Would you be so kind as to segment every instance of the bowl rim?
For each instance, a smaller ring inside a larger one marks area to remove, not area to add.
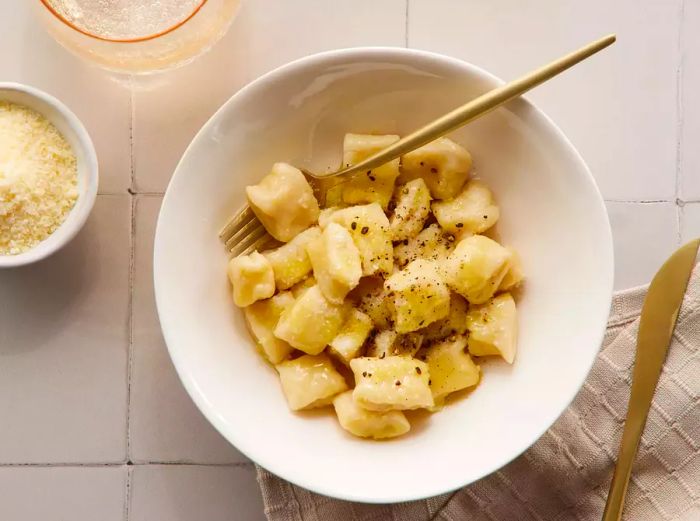
[[[34,263],[51,255],[60,249],[72,239],[83,227],[94,205],[97,195],[99,180],[99,170],[96,152],[89,134],[80,119],[60,100],[44,91],[32,86],[16,82],[0,82],[0,101],[3,101],[3,93],[9,91],[24,93],[34,100],[51,106],[74,132],[85,159],[87,176],[85,181],[85,189],[80,191],[73,207],[59,227],[50,235],[31,249],[16,255],[0,255],[0,268],[9,268],[22,266]],[[25,105],[50,120],[51,120],[41,108],[34,103]],[[74,216],[68,227],[66,224],[69,217]],[[51,243],[47,242],[49,238],[55,238]]]
[[[542,437],[571,404],[582,388],[592,368],[603,340],[612,303],[614,275],[614,256],[612,234],[607,210],[603,197],[592,173],[580,153],[569,139],[550,117],[525,97],[521,96],[518,102],[553,131],[562,144],[581,165],[596,194],[597,210],[602,212],[606,225],[600,238],[603,252],[607,252],[607,273],[600,273],[601,283],[608,304],[600,309],[597,320],[600,324],[597,331],[590,334],[596,338],[596,349],[591,349],[589,362],[573,391],[564,402],[560,410],[553,410],[539,432],[531,439],[527,439],[513,453],[497,459],[492,467],[482,472],[478,478],[456,482],[449,488],[432,488],[428,482],[424,491],[417,495],[382,495],[381,491],[376,496],[368,497],[327,488],[321,479],[315,482],[305,481],[278,471],[280,467],[274,459],[264,457],[264,451],[251,456],[252,451],[238,445],[241,440],[221,419],[203,394],[194,376],[189,372],[186,359],[173,345],[174,336],[160,323],[164,339],[173,364],[184,387],[203,415],[229,443],[251,460],[273,474],[295,485],[326,496],[343,500],[374,504],[383,504],[419,500],[455,491],[494,473],[516,459]],[[296,68],[345,59],[370,58],[380,56],[390,60],[398,55],[430,59],[467,71],[491,81],[497,86],[505,83],[502,79],[478,66],[463,60],[431,51],[402,47],[380,46],[366,46],[329,50],[298,58],[280,66],[256,78],[237,91],[222,104],[202,126],[191,140],[174,170],[163,198],[157,221],[154,240],[153,271],[154,290],[158,317],[162,317],[164,296],[163,282],[157,268],[160,264],[158,237],[162,235],[162,214],[171,195],[171,187],[187,156],[221,114],[251,91],[267,83],[274,82]]]

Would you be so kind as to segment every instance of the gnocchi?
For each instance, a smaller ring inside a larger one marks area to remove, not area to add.
[[[476,388],[483,377],[480,357],[497,356],[513,364],[517,345],[516,303],[512,293],[524,280],[523,264],[516,251],[482,234],[497,224],[501,213],[493,194],[483,181],[469,178],[473,159],[467,150],[447,138],[441,138],[382,166],[339,183],[326,184],[325,207],[321,209],[303,173],[289,164],[276,163],[259,184],[247,188],[248,203],[271,236],[284,243],[277,248],[232,258],[228,266],[234,303],[243,309],[246,324],[264,358],[276,369],[284,396],[291,411],[333,406],[340,428],[357,437],[379,440],[405,435],[412,427],[404,411],[413,409],[440,410],[455,392]],[[343,144],[344,164],[354,164],[397,141],[396,135],[347,134]]]
[[[282,242],[287,242],[317,221],[320,212],[318,203],[311,187],[301,171],[294,167],[285,163],[276,163],[269,174],[262,179],[259,184],[246,187],[246,193],[250,207],[272,237]]]
[[[431,389],[435,401],[439,402],[448,394],[477,385],[480,375],[480,367],[474,363],[469,354],[464,351],[468,343],[464,336],[457,336],[438,342],[426,349],[424,357],[429,369],[431,380]]]
[[[480,304],[485,302],[494,295],[508,270],[511,253],[495,241],[482,235],[473,235],[459,242],[446,261],[444,269],[447,282],[453,290],[465,297],[471,303]]]
[[[288,291],[283,291],[268,299],[256,302],[244,308],[244,314],[248,328],[257,341],[266,359],[273,364],[277,364],[283,361],[292,353],[293,349],[287,342],[277,337],[273,333],[282,314],[294,304],[296,298]]]
[[[499,217],[499,209],[494,203],[492,194],[488,187],[479,181],[474,180],[467,183],[461,193],[453,199],[433,202],[432,210],[439,224],[443,229],[452,234],[462,234],[466,232],[470,234],[476,234],[483,233],[494,225]]]
[[[354,206],[337,210],[328,217],[328,222],[335,222],[346,228],[350,233],[359,252],[362,263],[362,275],[367,276],[378,274],[390,274],[393,269],[393,254],[389,220],[379,204],[374,203],[366,205]]]
[[[276,288],[279,290],[285,290],[304,280],[312,270],[312,265],[306,250],[306,245],[321,235],[320,229],[315,226],[302,232],[286,243],[276,249],[263,252],[263,254],[270,263],[273,270]]]
[[[324,296],[331,302],[337,304],[342,304],[350,290],[357,286],[362,275],[362,270],[359,252],[349,232],[341,226],[335,223],[330,223],[320,236],[309,242],[306,247],[307,254],[311,260],[314,276]]]
[[[429,382],[430,377],[427,363],[408,356],[388,356],[384,358],[364,357],[353,359],[350,364],[355,377],[356,384],[353,394],[354,400],[363,408],[374,411],[403,410],[432,407],[434,402]]]
[[[236,305],[242,307],[250,305],[259,300],[272,297],[275,291],[275,284],[273,268],[269,261],[256,251],[249,255],[236,257],[230,261],[228,271],[229,279],[233,287],[233,298]]]
[[[399,175],[399,159],[396,159],[377,168],[355,175],[342,185],[342,201],[346,204],[353,205],[371,203],[379,203],[382,208],[386,209],[394,191],[395,180]],[[399,140],[399,135],[372,135],[346,134],[343,146],[343,162],[347,167],[359,162],[378,152]]]
[[[424,225],[430,214],[430,204],[431,198],[430,193],[425,183],[422,179],[418,178],[407,183],[397,191],[397,196],[395,197],[394,208],[390,221],[390,226],[393,242],[400,241],[415,237],[422,230]]]
[[[348,365],[350,360],[358,356],[365,342],[373,328],[373,323],[369,316],[357,309],[352,309],[350,315],[335,338],[330,343],[328,347],[330,353],[334,355],[344,363]]]
[[[515,358],[517,329],[516,308],[513,297],[508,293],[504,293],[495,297],[486,303],[469,311],[466,317],[467,326],[470,332],[468,344],[469,352],[476,356],[499,355],[508,363],[512,364]]]
[[[333,402],[340,426],[355,436],[368,438],[379,439],[391,438],[405,434],[410,430],[410,425],[404,413],[398,410],[392,410],[384,412],[377,412],[366,409],[357,404],[353,397],[353,391],[347,391],[336,396]]]
[[[448,138],[442,137],[407,154],[402,157],[400,182],[405,182],[418,178],[423,179],[430,190],[433,199],[449,199],[457,195],[468,178],[472,163],[472,158],[467,150]]]
[[[309,355],[304,355],[298,358],[280,363],[276,367],[279,375],[282,388],[290,408],[295,411],[304,409],[308,409],[330,404],[335,396],[347,390],[348,386],[344,378],[335,368],[326,354],[320,354],[315,356]]]
[[[410,263],[403,269],[395,273],[386,280],[385,286],[388,291],[389,300],[394,316],[394,323],[397,333],[406,333],[417,330],[447,316],[449,312],[450,292],[439,271],[439,264],[434,261],[423,260],[419,259]]]
[[[309,288],[301,294],[290,308],[284,311],[274,331],[275,336],[287,342],[294,347],[308,354],[315,355],[321,353],[336,336],[344,323],[348,312],[348,306],[344,304],[338,305],[331,302],[325,298],[318,285]]]

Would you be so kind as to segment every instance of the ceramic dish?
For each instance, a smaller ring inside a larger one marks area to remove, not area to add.
[[[502,212],[497,229],[502,240],[520,252],[527,280],[518,304],[520,333],[516,364],[485,363],[483,381],[467,399],[458,400],[443,411],[419,421],[408,435],[385,443],[354,438],[339,427],[332,412],[290,413],[274,372],[255,351],[240,311],[234,308],[224,270],[228,259],[216,233],[244,200],[244,186],[258,182],[276,160],[320,171],[339,162],[344,132],[403,134],[500,83],[499,79],[470,64],[435,54],[402,48],[362,48],[328,52],[298,60],[261,77],[233,96],[203,127],[184,154],[165,195],[156,232],[154,262],[155,291],[163,333],[179,375],[195,403],[221,434],[252,460],[286,480],[325,495],[364,502],[397,502],[427,497],[453,490],[492,473],[523,452],[547,430],[579,391],[599,349],[611,301],[613,273],[612,240],[604,202],[584,161],[555,124],[525,99],[517,100],[449,136],[472,152],[476,174],[492,188]]]
[[[16,255],[0,255],[0,268],[8,268],[30,264],[45,258],[61,248],[71,240],[83,226],[93,207],[96,198],[98,185],[98,165],[94,146],[83,124],[71,110],[56,98],[36,88],[16,83],[0,82],[0,100],[27,106],[46,117],[61,133],[72,147],[77,159],[77,173],[78,197],[72,209],[63,222],[50,236],[31,249]]]

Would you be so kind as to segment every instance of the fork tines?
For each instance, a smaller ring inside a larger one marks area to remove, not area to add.
[[[247,205],[234,215],[234,216],[224,227],[219,234],[220,239],[225,243],[225,248],[235,256],[243,254],[247,254],[263,246],[272,239],[255,215],[250,206]]]

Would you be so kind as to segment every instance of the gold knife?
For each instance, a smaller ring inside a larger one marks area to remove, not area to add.
[[[681,247],[664,263],[651,282],[642,310],[637,341],[637,347],[629,405],[617,463],[611,484],[602,521],[620,521],[631,471],[652,400],[673,333],[677,318],[700,245],[700,239],[696,239]]]

